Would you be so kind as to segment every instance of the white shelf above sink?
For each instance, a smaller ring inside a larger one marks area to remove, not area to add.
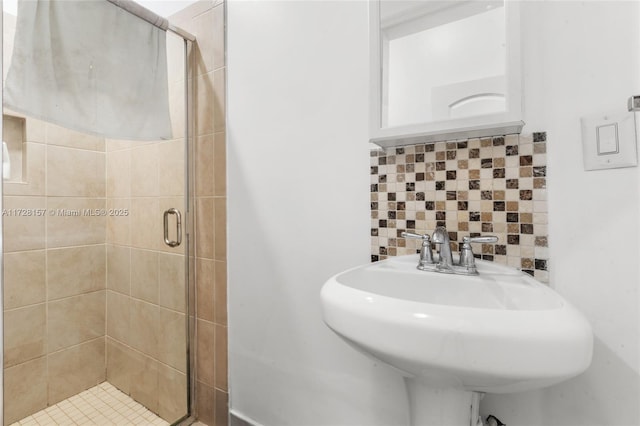
[[[371,142],[383,148],[432,143],[443,141],[462,140],[485,137],[498,136],[513,134],[520,134],[525,124],[522,120],[514,121],[497,124],[491,124],[445,129],[439,129],[428,132],[424,132],[399,136],[384,136],[371,139]]]

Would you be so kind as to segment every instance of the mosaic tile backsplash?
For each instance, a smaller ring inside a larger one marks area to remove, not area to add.
[[[511,135],[408,146],[396,148],[371,150],[371,215],[372,261],[381,260],[389,256],[419,253],[421,241],[401,238],[402,231],[431,234],[437,226],[445,226],[452,242],[452,250],[458,251],[458,244],[464,236],[494,235],[499,238],[496,244],[471,244],[476,257],[519,268],[542,282],[548,282],[548,226],[546,180],[546,133],[539,132],[527,135]]]

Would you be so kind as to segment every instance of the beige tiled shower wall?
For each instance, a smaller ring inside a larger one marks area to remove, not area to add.
[[[196,266],[196,374],[197,416],[200,421],[210,426],[226,426],[228,422],[227,349],[226,274],[226,174],[225,143],[225,85],[226,75],[225,52],[225,2],[218,0],[200,1],[171,17],[171,21],[197,36],[196,48],[193,52],[195,65],[195,115],[196,119],[195,162]]]
[[[445,226],[452,242],[452,249],[456,250],[463,236],[494,235],[499,238],[496,244],[472,244],[476,257],[508,265],[522,270],[543,282],[548,282],[548,257],[546,133],[538,132],[532,134],[512,135],[426,144],[371,151],[371,216],[372,260],[380,260],[392,256],[414,253],[420,250],[421,240],[401,238],[402,231],[431,234],[437,226]]]
[[[184,245],[174,249],[163,244],[162,212],[171,206],[184,210],[184,142],[183,138],[159,142],[136,142],[107,140],[74,132],[15,114],[12,119],[22,121],[21,133],[3,135],[5,139],[24,139],[22,155],[26,166],[20,178],[4,184],[5,256],[5,420],[7,424],[78,393],[107,379],[122,390],[168,421],[174,421],[186,414],[186,361],[184,267]]]
[[[105,235],[106,217],[85,215],[82,211],[106,208],[105,141],[101,138],[81,134],[5,111],[18,126],[7,127],[3,139],[15,141],[14,146],[21,147],[23,167],[19,175],[4,183],[4,318],[5,424],[11,423],[105,380]]]

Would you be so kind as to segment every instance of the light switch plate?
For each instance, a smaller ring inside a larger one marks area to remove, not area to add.
[[[634,112],[621,113],[591,116],[581,118],[584,166],[585,170],[593,170],[630,167],[637,166],[636,129]]]

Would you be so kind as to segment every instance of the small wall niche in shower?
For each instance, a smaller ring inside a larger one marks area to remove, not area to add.
[[[9,176],[4,178],[4,181],[13,182],[26,182],[25,172],[27,167],[23,167],[26,162],[25,143],[26,118],[3,114],[3,141],[7,145],[9,156],[10,171]]]

